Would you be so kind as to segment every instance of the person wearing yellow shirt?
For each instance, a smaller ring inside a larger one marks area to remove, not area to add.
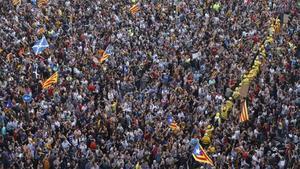
[[[258,67],[262,64],[261,63],[257,58],[254,62],[253,68],[254,67]]]
[[[217,12],[219,12],[220,8],[221,8],[221,4],[220,3],[216,3],[211,7]]]
[[[209,138],[210,136],[211,138],[212,134],[213,130],[214,132],[214,126],[210,125],[208,125],[205,131],[205,132]]]
[[[221,110],[221,118],[227,120],[228,116],[228,110],[226,106],[224,105],[222,105]]]
[[[214,118],[214,121],[218,123],[219,126],[221,123],[221,119],[220,114],[221,113],[217,112]]]
[[[273,43],[274,41],[273,37],[272,36],[268,36],[265,42],[266,43]]]
[[[239,91],[234,91],[232,97],[235,99],[237,99],[240,95]]]
[[[141,164],[140,166],[139,162],[135,165],[135,169],[142,169]]]
[[[113,102],[111,106],[112,112],[116,112],[117,105],[117,101],[116,101],[114,102]]]
[[[227,107],[229,111],[230,109],[231,111],[233,104],[232,100],[231,102],[232,98],[228,98],[230,99],[226,101],[226,107]]]
[[[276,18],[275,21],[275,33],[279,33],[280,31],[280,25],[281,27],[280,23],[280,19]]]
[[[207,150],[207,154],[208,153],[212,154],[216,152],[216,148],[214,146],[210,145]]]
[[[206,146],[210,145],[211,141],[210,137],[207,135],[207,132],[201,139],[201,143]]]
[[[250,81],[249,78],[244,78],[241,83],[241,87],[243,85],[249,85]],[[255,76],[255,75],[254,74],[254,76]]]
[[[228,99],[225,104],[225,105],[222,106],[221,111],[221,117],[226,120],[228,117],[228,112],[232,109],[233,103],[231,100],[233,99],[231,97],[229,101]]]

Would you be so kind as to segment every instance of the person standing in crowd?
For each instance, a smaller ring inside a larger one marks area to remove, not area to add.
[[[67,168],[90,169],[134,168],[143,169],[172,168],[267,168],[299,168],[300,106],[299,14],[299,8],[294,0],[250,1],[226,0],[190,0],[138,1],[96,0],[92,1],[70,0],[52,0],[39,6],[41,0],[36,2],[23,0],[14,7],[13,1],[0,1],[0,124],[1,132],[0,139],[1,161],[0,168]],[[274,35],[274,42],[266,45],[266,57],[256,79],[250,85],[248,94],[249,122],[241,124],[238,120],[238,102],[233,103],[237,110],[229,113],[227,120],[222,119],[219,112],[222,104],[231,99],[235,87],[239,85],[242,75],[251,68],[253,60],[259,53],[259,44],[264,42],[269,30],[271,18],[281,17],[281,26]],[[192,148],[197,143],[201,144],[214,162],[214,167],[193,161]],[[49,45],[42,53],[36,55],[31,47],[44,36]],[[58,71],[58,82],[43,90],[41,83]],[[173,131],[169,128],[167,118],[169,114],[178,125],[179,130]],[[129,8],[138,3],[139,10],[135,13],[130,12]],[[27,102],[22,99],[24,95],[33,99]],[[101,60],[105,54],[109,54],[108,58]]]

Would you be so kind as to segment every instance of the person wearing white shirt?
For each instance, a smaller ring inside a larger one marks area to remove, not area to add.
[[[71,144],[69,142],[65,137],[64,140],[61,145],[62,145],[62,148],[66,150],[67,149],[69,148]]]

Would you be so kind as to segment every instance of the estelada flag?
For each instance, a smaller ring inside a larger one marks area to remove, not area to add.
[[[133,5],[130,9],[131,14],[134,15],[138,12],[139,12],[140,8],[138,4],[134,4],[136,5]]]
[[[56,72],[51,76],[50,76],[47,80],[42,83],[42,88],[45,89],[46,89],[52,86],[52,85],[57,83],[58,81],[58,75],[59,77],[58,72]]]
[[[108,45],[104,52],[103,52],[102,56],[99,61],[101,64],[110,57],[113,53],[112,49],[113,51],[113,49],[112,45]]]
[[[181,129],[180,128],[176,122],[174,121],[172,116],[170,114],[167,118],[167,121],[169,126],[173,131],[177,130]]]
[[[205,151],[200,144],[197,144],[194,149],[192,154],[195,160],[196,161],[202,163],[206,163],[211,165],[214,166],[213,162],[206,153]]]

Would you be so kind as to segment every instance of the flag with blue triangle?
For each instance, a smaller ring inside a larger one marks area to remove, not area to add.
[[[192,154],[195,160],[201,163],[206,163],[211,165],[214,166],[213,162],[208,156],[205,151],[200,144],[197,144],[194,149]]]
[[[173,130],[179,130],[180,128],[177,123],[176,123],[171,115],[169,115],[167,116],[167,120],[169,127]]]
[[[100,59],[100,63],[102,63],[110,57],[113,53],[113,47],[114,46],[111,45],[107,46],[107,47],[104,52],[101,58]]]
[[[10,101],[9,99],[6,103],[6,108],[12,108],[13,106],[11,99]]]

